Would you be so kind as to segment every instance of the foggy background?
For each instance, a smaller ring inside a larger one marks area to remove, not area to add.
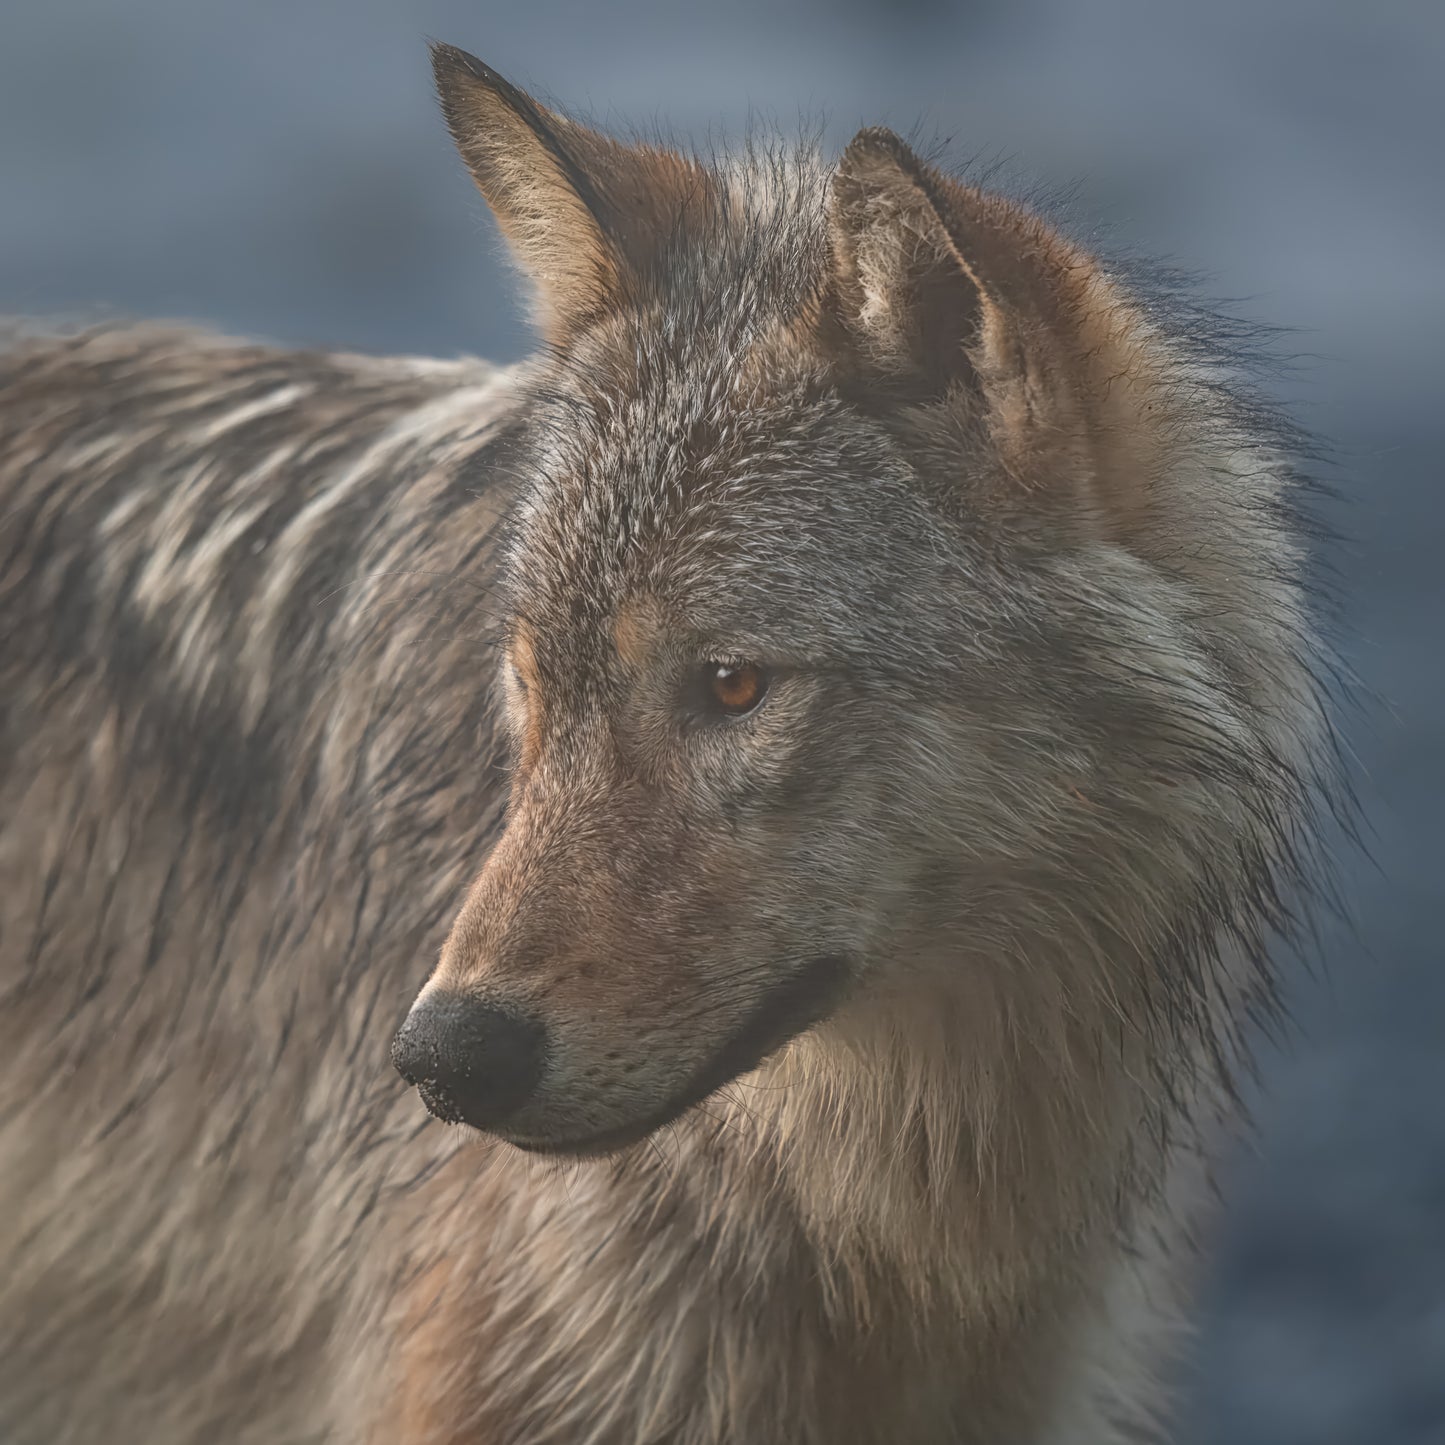
[[[1358,931],[1327,930],[1322,977],[1292,976],[1287,992],[1299,1029],[1287,1048],[1263,1050],[1259,1149],[1227,1171],[1228,1214],[1210,1257],[1207,1309],[1180,1445],[1441,1445],[1445,1440],[1445,950],[1439,941],[1445,710],[1445,499],[1441,493],[1445,232],[1445,4],[1326,0],[1140,0],[779,0],[688,5],[676,0],[416,0],[0,0],[0,313],[112,312],[194,319],[286,342],[515,359],[528,344],[498,240],[436,116],[423,40],[432,35],[476,52],[512,80],[607,124],[660,123],[701,141],[759,111],[789,125],[823,110],[835,150],[865,122],[952,138],[954,155],[1005,158],[1016,175],[1078,185],[1083,209],[1132,245],[1209,269],[1217,294],[1249,297],[1247,315],[1297,328],[1296,414],[1342,451],[1345,607],[1355,632],[1348,658],[1382,705],[1351,726],[1375,863],[1351,858],[1345,883]]]

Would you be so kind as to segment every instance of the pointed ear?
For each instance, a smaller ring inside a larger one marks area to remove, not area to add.
[[[711,182],[700,166],[675,152],[649,147],[624,145],[547,110],[474,57],[454,47],[433,44],[432,61],[443,114],[460,153],[521,264],[536,284],[542,328],[553,342],[562,343],[633,294],[639,278],[688,221],[712,203]]]
[[[1082,433],[1064,328],[1059,325],[1060,279],[1071,264],[1056,238],[1026,213],[950,180],[922,162],[900,138],[885,129],[866,129],[847,146],[832,182],[829,205],[832,281],[823,310],[835,347],[840,337],[865,390],[876,387],[921,403],[963,397],[987,428],[1007,468],[1017,476],[1037,476],[1048,462],[1065,471],[1077,462]]]
[[[1003,323],[999,307],[952,238],[925,167],[902,140],[884,128],[862,130],[846,148],[831,184],[830,213],[836,316],[866,361],[939,396],[955,384],[977,385],[979,367]]]

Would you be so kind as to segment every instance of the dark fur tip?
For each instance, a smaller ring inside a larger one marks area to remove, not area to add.
[[[531,116],[537,108],[530,98],[480,59],[464,50],[442,42],[432,41],[429,45],[436,87],[446,109],[451,103],[451,99],[467,88],[479,85],[496,95],[512,110],[525,117]]]
[[[875,126],[861,129],[848,144],[842,155],[842,165],[851,168],[871,167],[881,162],[891,162],[912,175],[918,169],[919,163],[913,151],[901,137],[887,127]]]
[[[429,51],[434,74],[439,84],[455,75],[464,74],[483,81],[491,81],[499,79],[479,58],[460,48],[440,41],[429,41]]]
[[[935,177],[907,142],[890,129],[880,126],[861,129],[844,150],[839,162],[838,177],[841,184],[840,200],[848,205],[876,187],[897,186],[900,180],[919,190],[937,212],[940,208],[940,200]]]

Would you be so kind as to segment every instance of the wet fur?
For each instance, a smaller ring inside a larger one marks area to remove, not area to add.
[[[458,140],[511,127],[507,166],[478,183],[527,190],[507,232],[537,269],[545,350],[520,368],[296,353],[148,326],[14,337],[0,360],[0,694],[4,699],[0,793],[0,1436],[10,1445],[108,1440],[277,1442],[932,1441],[1092,1445],[1165,1438],[1158,1370],[1179,1332],[1209,1158],[1230,1129],[1243,1026],[1272,999],[1266,948],[1311,900],[1332,770],[1291,434],[1232,378],[1227,333],[1091,260],[1020,208],[961,186],[871,132],[835,167],[761,143],[720,167],[652,152],[641,168],[664,210],[609,231],[605,198],[580,206],[482,67],[477,115],[443,91]],[[852,981],[827,1018],[643,1142],[606,1159],[562,1164],[431,1124],[386,1063],[390,1035],[427,977],[531,999],[570,1040],[542,1126],[586,1132],[654,1104],[812,947],[835,941]],[[677,639],[676,597],[798,668],[753,754],[720,742],[701,764],[648,733],[621,764],[602,722]],[[502,657],[524,638],[555,729],[507,692]],[[630,160],[579,140],[601,192]],[[729,823],[698,826],[725,793]]]

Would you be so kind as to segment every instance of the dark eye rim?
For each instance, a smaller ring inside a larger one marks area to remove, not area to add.
[[[761,707],[770,694],[773,678],[772,670],[758,662],[748,659],[720,656],[706,659],[698,667],[698,689],[704,711],[712,717],[727,722],[737,721],[752,715]],[[731,671],[750,671],[757,675],[757,691],[747,702],[740,705],[730,705],[716,694],[715,684],[719,676]]]

